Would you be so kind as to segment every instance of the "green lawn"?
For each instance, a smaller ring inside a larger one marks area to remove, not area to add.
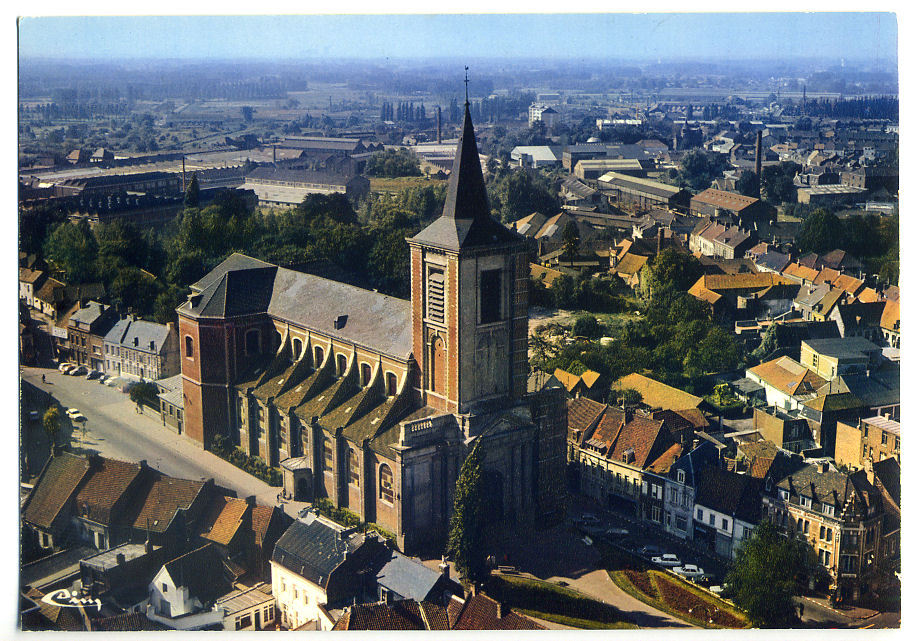
[[[399,192],[411,187],[415,187],[441,184],[443,181],[435,179],[429,179],[423,176],[417,177],[385,178],[370,178],[370,187],[372,192]]]
[[[485,591],[491,596],[506,605],[525,614],[573,627],[587,629],[636,627],[622,612],[613,606],[598,601],[576,591],[543,581],[520,577],[492,576],[486,585]]]

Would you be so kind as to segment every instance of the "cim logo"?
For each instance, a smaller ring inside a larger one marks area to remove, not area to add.
[[[40,600],[44,603],[61,607],[73,607],[90,606],[94,604],[100,613],[102,602],[98,599],[88,598],[80,598],[78,591],[72,591],[62,588],[49,593]]]

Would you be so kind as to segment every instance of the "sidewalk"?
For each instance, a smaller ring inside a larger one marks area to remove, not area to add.
[[[801,597],[808,602],[822,608],[833,612],[852,620],[864,620],[878,615],[880,611],[862,607],[850,605],[843,605],[839,607],[831,607],[827,598],[823,598],[807,596]]]

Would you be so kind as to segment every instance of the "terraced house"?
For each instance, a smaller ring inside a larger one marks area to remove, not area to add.
[[[529,263],[524,239],[491,218],[471,119],[467,109],[442,216],[411,239],[411,300],[403,300],[272,265],[243,255],[233,255],[192,286],[190,298],[178,308],[186,434],[206,447],[221,434],[249,453],[284,469],[284,492],[303,501],[325,497],[396,534],[402,547],[444,534],[448,522],[456,477],[472,441],[482,439],[485,474],[494,522],[517,526],[558,508],[554,491],[564,471],[563,398],[556,392],[527,394],[527,324]]]

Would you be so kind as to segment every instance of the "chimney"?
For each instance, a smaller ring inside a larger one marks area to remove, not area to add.
[[[392,593],[390,590],[386,590],[384,594],[384,601],[386,605],[391,605],[393,602],[393,598]]]
[[[149,347],[151,351],[155,351],[155,341],[150,341]]]
[[[437,143],[440,144],[442,143],[442,139],[441,116],[441,108],[438,104],[437,109]]]
[[[255,495],[250,495],[245,498],[246,503],[251,507],[255,507],[256,503],[256,499]]]
[[[125,555],[122,553],[117,553],[116,557],[116,561],[117,565],[123,565],[125,562]]]
[[[504,606],[502,602],[498,601],[497,604],[497,618],[500,619],[504,618]]]
[[[133,342],[133,344],[136,348],[139,344],[139,337],[134,337]]]
[[[663,244],[664,231],[662,226],[659,226],[658,229],[657,238],[656,255],[660,254],[662,250]]]
[[[138,464],[141,469],[145,469],[148,467],[147,462],[146,460],[140,460]]]
[[[450,568],[445,555],[441,556],[441,562],[438,567],[439,570],[442,576],[449,580],[450,576]]]
[[[149,532],[146,540],[145,541],[144,546],[144,550],[145,554],[148,554],[152,552],[152,543],[149,537]]]

